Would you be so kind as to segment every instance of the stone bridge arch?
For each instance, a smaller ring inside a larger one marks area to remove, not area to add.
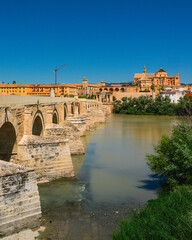
[[[59,124],[59,115],[57,109],[55,108],[53,112],[52,121],[52,123],[57,124]]]
[[[15,109],[13,110],[7,107],[8,108],[4,108],[0,109],[0,159],[2,160],[9,161],[17,158],[17,144],[19,141],[21,137],[22,133],[18,134],[19,131],[18,126],[18,119],[16,116],[16,111]],[[20,129],[22,124],[21,124],[23,120],[21,116],[20,123]]]
[[[17,119],[15,115],[16,115],[16,111],[14,112],[10,110],[12,109],[7,108],[3,108],[5,109],[0,110],[0,129],[5,122],[9,122],[14,126],[16,133],[17,131]]]
[[[16,130],[14,126],[11,122],[7,121],[0,127],[0,159],[2,160],[9,161],[12,159],[18,158],[17,157],[17,139]]]
[[[39,110],[38,109],[33,118],[32,127],[32,135],[43,136],[44,132],[45,124],[44,125],[44,120],[42,112]]]

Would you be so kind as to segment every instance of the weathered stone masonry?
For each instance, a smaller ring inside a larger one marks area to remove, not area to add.
[[[23,167],[19,165],[2,161],[0,159],[0,237],[14,233],[19,231],[25,228],[31,228],[39,225],[41,217],[41,211],[40,202],[35,173],[33,170],[27,170]]]

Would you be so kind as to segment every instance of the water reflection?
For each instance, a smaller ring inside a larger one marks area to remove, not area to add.
[[[116,115],[108,118],[105,124],[98,125],[95,131],[91,131],[82,139],[86,148],[86,155],[72,156],[76,177],[71,179],[63,179],[45,184],[39,186],[41,200],[44,218],[46,219],[46,229],[43,236],[47,234],[51,235],[53,239],[57,239],[56,232],[65,239],[111,239],[115,225],[115,221],[124,216],[126,210],[131,206],[135,206],[157,196],[158,185],[147,166],[145,160],[145,153],[153,153],[153,144],[156,144],[164,134],[170,134],[171,126],[177,123],[178,119],[174,117],[140,116],[130,116]]]
[[[153,144],[156,144],[164,134],[170,134],[171,126],[178,121],[175,117],[139,116],[120,116],[113,116],[109,118],[104,128],[97,130],[91,137],[89,145],[88,143],[84,164],[78,176],[85,179],[89,182],[89,190],[93,201],[98,202],[115,203],[119,203],[127,201],[127,199],[134,199],[139,202],[144,202],[156,196],[156,188],[152,187],[149,192],[149,188],[136,187],[143,181],[148,181],[148,183],[154,184],[152,179],[149,178],[150,172],[145,162],[145,153],[153,153]]]
[[[85,155],[83,154],[81,155],[72,155],[72,160],[74,169],[75,177],[77,175],[82,167],[84,161]]]

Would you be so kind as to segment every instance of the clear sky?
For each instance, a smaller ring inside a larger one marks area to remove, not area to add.
[[[18,83],[54,83],[54,68],[66,64],[66,66],[58,71],[58,83],[66,82],[73,83],[82,81],[84,74],[88,79],[90,83],[98,83],[103,79],[107,82],[122,82],[133,81],[134,73],[142,72],[144,64],[147,68],[147,72],[155,72],[162,66],[168,73],[168,75],[174,75],[179,71],[181,82],[192,84],[192,0],[108,0],[0,0],[0,82],[5,81],[10,83],[14,80]]]

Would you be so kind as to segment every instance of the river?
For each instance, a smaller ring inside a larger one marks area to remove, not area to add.
[[[157,179],[153,178],[144,158],[147,153],[153,153],[153,145],[158,143],[163,134],[169,135],[172,126],[178,122],[177,117],[153,116],[140,116],[112,115],[107,118],[105,123],[99,125],[93,130],[88,132],[86,136],[82,138],[86,148],[86,154],[82,155],[72,156],[76,177],[72,178],[63,179],[39,185],[39,189],[43,216],[43,225],[45,229],[40,235],[39,239],[92,240],[111,240],[113,231],[118,229],[118,221],[130,214],[130,208],[136,209],[142,204],[146,203],[147,200],[156,198],[158,194],[158,188]]]

